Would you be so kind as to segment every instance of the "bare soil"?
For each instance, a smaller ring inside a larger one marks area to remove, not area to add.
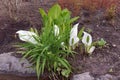
[[[75,55],[75,59],[69,59],[70,62],[73,67],[73,74],[87,72],[89,72],[95,77],[106,74],[111,74],[115,76],[120,76],[120,14],[118,14],[112,19],[107,19],[103,17],[102,16],[104,15],[98,12],[97,14],[92,14],[90,13],[86,14],[89,16],[83,15],[82,14],[80,20],[79,18],[79,23],[80,23],[79,27],[80,29],[83,25],[84,26],[86,27],[86,31],[90,31],[91,35],[92,33],[93,39],[94,41],[98,40],[101,38],[102,38],[107,41],[107,43],[105,47],[101,48],[96,47],[96,49],[91,56],[87,56],[81,53],[80,53],[79,49],[77,50],[75,50],[79,53]],[[16,22],[13,20],[6,18],[1,18],[0,21],[0,53],[15,51],[15,48],[11,45],[13,45],[13,43],[20,41],[15,37],[15,33],[17,30],[24,29],[29,29],[30,27],[28,22],[24,21]],[[6,74],[8,75],[1,74],[0,76],[0,80],[36,80],[36,77],[23,77],[12,75]],[[45,76],[47,76],[46,74]],[[45,80],[47,80],[46,78]],[[99,14],[101,15],[98,15]],[[39,27],[40,29],[40,26]]]
[[[98,20],[96,17],[97,16],[101,14],[99,13],[96,14],[91,14],[91,16],[84,16],[84,20],[80,19],[79,21],[81,25],[80,26],[80,27],[84,26],[86,27],[86,31],[90,32],[91,33],[93,37],[93,41],[96,41],[100,39],[101,38],[103,38],[107,43],[105,47],[101,48],[96,47],[96,49],[93,53],[93,54],[89,56],[85,56],[79,52],[79,49],[76,51],[80,54],[78,54],[74,57],[76,58],[70,61],[72,61],[71,64],[73,65],[74,69],[74,73],[78,73],[89,72],[95,77],[106,74],[111,74],[115,76],[120,76],[120,16],[118,13],[117,16],[112,19],[107,20],[106,18],[108,17],[106,17],[102,18],[100,15]],[[87,18],[87,22],[86,20],[85,18]],[[103,14],[102,15],[103,17]]]

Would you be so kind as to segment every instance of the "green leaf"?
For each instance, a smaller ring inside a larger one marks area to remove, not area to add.
[[[82,28],[79,32],[78,35],[79,39],[82,39],[82,35],[85,28],[83,26]]]
[[[56,70],[57,66],[57,62],[55,60],[54,65],[54,72]]]
[[[32,28],[29,29],[31,30],[29,31],[34,32],[34,29]]]
[[[51,8],[49,9],[48,13],[48,17],[51,17],[53,19],[57,19],[59,16],[61,12],[61,7],[57,4],[55,5]]]
[[[41,71],[40,62],[40,57],[37,57],[36,66],[36,71],[38,79],[39,80],[40,75]]]
[[[46,62],[46,58],[43,59],[41,70],[42,68],[41,73],[43,74],[45,67]]]
[[[102,37],[101,40],[97,42],[99,47],[100,45],[101,47],[105,45],[106,43],[106,42]]]
[[[61,15],[64,20],[68,20],[69,21],[71,17],[71,15],[69,14],[71,14],[69,10],[67,9],[65,9],[61,11]]]
[[[87,42],[88,43],[90,39],[88,35],[86,40]]]
[[[58,60],[65,68],[70,69],[70,65],[69,65],[68,61],[63,58],[58,58]]]
[[[28,56],[28,54],[29,56],[32,51],[33,50],[31,50],[25,53],[24,54],[24,55],[21,60],[22,60]]]
[[[72,23],[78,19],[79,19],[79,17],[75,17],[71,19],[70,22],[71,23]]]
[[[68,77],[69,77],[69,75],[71,71],[69,70],[63,69],[61,73],[63,76]]]
[[[64,9],[60,12],[63,14],[67,14],[66,13],[70,15],[70,11],[68,9]]]
[[[41,8],[39,8],[39,11],[42,17],[47,16],[46,12]]]

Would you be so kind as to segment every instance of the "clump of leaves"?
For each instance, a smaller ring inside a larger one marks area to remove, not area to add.
[[[83,45],[84,43],[85,52],[91,54],[94,50],[95,49],[94,42],[92,42],[92,37],[89,33],[85,32],[83,27],[80,31],[78,31],[78,27],[79,23],[76,24],[72,26],[72,23],[78,19],[78,17],[71,18],[71,14],[69,10],[68,9],[64,9],[62,10],[60,6],[57,4],[50,8],[47,14],[41,7],[40,9],[40,13],[43,19],[43,26],[41,30],[31,29],[30,31],[20,30],[16,32],[21,40],[25,42],[20,44],[20,45],[22,48],[23,58],[28,58],[29,62],[30,62],[34,65],[32,67],[36,70],[37,76],[39,80],[40,75],[44,73],[45,71],[45,70],[51,73],[58,73],[63,76],[68,77],[71,72],[72,72],[71,67],[71,66],[66,58],[69,56],[74,55],[74,50],[78,45],[80,40],[82,40]],[[96,43],[100,46],[102,46],[105,44],[104,40],[101,40]]]
[[[78,19],[78,17],[72,18],[71,18],[69,10],[65,9],[62,10],[60,6],[57,4],[55,5],[49,9],[48,13],[46,13],[41,7],[40,9],[40,13],[43,19],[43,26],[41,30],[40,31],[35,29],[30,29],[32,30],[28,31],[23,30],[17,31],[17,33],[19,36],[20,40],[24,41],[26,43],[21,43],[21,47],[24,48],[23,53],[23,58],[25,58],[27,57],[29,61],[33,64],[33,68],[35,68],[38,78],[39,80],[40,75],[44,73],[45,70],[51,72],[60,72],[63,76],[68,77],[71,72],[71,67],[69,63],[66,58],[71,55],[73,55],[74,51],[72,51],[74,46],[75,49],[75,44],[77,44],[79,40],[78,41],[77,32],[78,24],[74,25],[73,29],[72,27],[72,23]],[[82,32],[83,31],[80,31],[79,34],[80,34],[79,37],[82,37],[80,36]]]
[[[96,42],[96,45],[100,47],[104,47],[105,46],[107,42],[102,38],[100,40]]]

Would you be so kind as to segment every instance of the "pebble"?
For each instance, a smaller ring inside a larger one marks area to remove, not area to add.
[[[112,44],[113,48],[114,47],[118,46],[116,44]]]

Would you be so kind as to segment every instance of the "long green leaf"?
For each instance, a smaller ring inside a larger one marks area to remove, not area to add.
[[[40,13],[43,18],[45,17],[43,16],[47,16],[46,12],[41,8],[39,8]]]
[[[41,70],[42,75],[43,74],[45,67],[46,62],[46,58],[44,58],[42,63]]]
[[[63,58],[58,58],[58,60],[65,68],[70,69],[69,64],[70,63],[66,62]]]
[[[79,17],[75,17],[70,20],[70,24],[77,20],[78,18],[79,20]]]
[[[26,53],[23,54],[26,54],[22,57],[21,61],[22,60],[28,56],[29,55],[31,55],[29,54],[33,51],[31,50]]]
[[[51,8],[49,9],[48,13],[48,17],[52,17],[52,19],[54,19],[58,18],[59,14],[60,16],[61,11],[61,7],[57,4],[55,5]]]
[[[40,57],[37,57],[36,66],[36,71],[38,79],[39,80],[40,75],[41,71],[40,62]]]
[[[84,30],[84,27],[81,27],[83,28],[79,31],[78,35],[79,39],[82,39],[82,35]]]

